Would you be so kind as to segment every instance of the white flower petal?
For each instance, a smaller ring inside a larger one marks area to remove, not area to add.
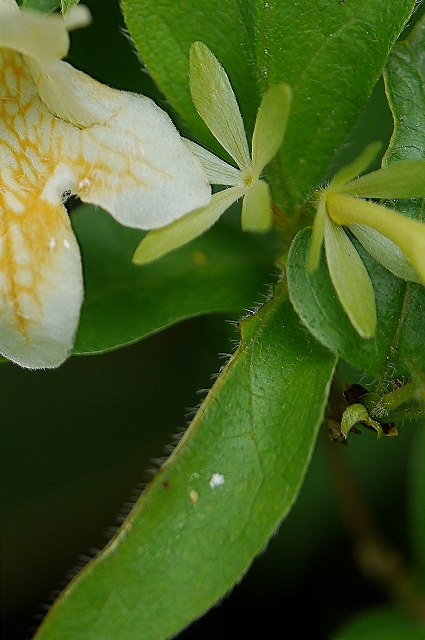
[[[270,190],[267,182],[260,180],[256,180],[251,186],[247,188],[243,200],[241,222],[243,231],[260,232],[265,232],[270,230],[273,222],[271,206]]]
[[[243,183],[242,173],[237,169],[196,143],[187,139],[183,139],[188,148],[200,161],[210,183],[220,185],[235,186]]]
[[[334,225],[327,217],[325,223],[325,238],[326,256],[331,279],[343,308],[359,335],[365,338],[371,338],[376,330],[376,306],[373,288],[369,275],[359,255],[343,229]]]
[[[7,191],[0,198],[0,353],[23,367],[34,369],[57,367],[68,357],[72,347],[78,322],[83,292],[80,253],[66,211],[61,204],[53,205],[36,194]]]
[[[207,204],[211,196],[208,180],[199,162],[186,147],[168,115],[147,97],[112,89],[98,82],[64,62],[57,61],[42,68],[36,64],[31,66],[41,98],[51,113],[78,126],[79,150],[70,161],[78,174],[78,193],[83,201],[101,206],[111,213],[117,220],[129,226],[147,229],[156,228],[166,225],[190,211]]]
[[[69,40],[68,29],[87,25],[90,20],[90,13],[85,6],[75,7],[66,20],[59,14],[48,15],[29,10],[14,12],[10,7],[0,5],[0,47],[9,48],[42,61],[47,59],[62,58],[67,55],[69,47]]]
[[[192,212],[164,228],[152,231],[145,236],[134,254],[133,261],[140,265],[149,263],[189,242],[209,229],[219,218],[237,199],[243,195],[243,187],[232,187],[214,194],[208,206]]]
[[[193,102],[200,115],[210,130],[223,147],[231,156],[242,170],[250,169],[251,161],[244,126],[238,104],[227,74],[217,59],[207,46],[201,42],[196,42],[191,46],[190,55],[190,85]]]

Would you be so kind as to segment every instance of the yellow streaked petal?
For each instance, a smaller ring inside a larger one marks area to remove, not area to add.
[[[42,100],[51,113],[74,125],[74,135],[78,134],[78,151],[72,155],[65,153],[78,176],[78,194],[84,202],[101,206],[112,214],[119,221],[129,226],[147,229],[156,228],[166,225],[190,211],[205,205],[210,201],[211,193],[207,178],[199,161],[186,147],[168,115],[147,97],[112,89],[98,82],[64,62],[57,61],[42,68],[36,62],[30,67]]]
[[[259,176],[267,164],[271,161],[278,151],[282,143],[289,114],[292,92],[289,86],[284,84],[280,84],[269,88],[265,94],[260,105],[257,116],[252,141],[252,160],[254,172]]]
[[[207,46],[201,42],[195,42],[190,48],[190,86],[193,101],[198,112],[215,137],[243,171],[250,167],[251,162],[245,130],[238,104],[227,74],[217,59]]]
[[[337,225],[363,224],[373,228],[383,234],[399,246],[419,275],[423,283],[425,283],[425,223],[414,220],[382,205],[343,194],[337,193],[329,193],[327,200],[328,213]]]
[[[34,369],[57,367],[68,357],[72,347],[78,322],[83,292],[80,254],[66,211],[61,204],[52,205],[38,194],[18,192],[7,199],[0,193],[0,353],[23,367]]]
[[[359,255],[343,229],[334,225],[327,217],[325,223],[325,239],[326,255],[330,276],[339,300],[351,323],[361,337],[371,338],[376,330],[376,306],[373,288],[369,275]]]
[[[214,194],[208,206],[192,212],[162,229],[154,230],[147,234],[138,247],[133,258],[134,263],[140,265],[151,262],[189,242],[209,229],[219,218],[237,199],[243,195],[243,188],[237,187],[232,187]]]
[[[260,232],[267,232],[271,228],[273,220],[272,216],[270,190],[268,184],[262,180],[257,180],[246,190],[243,200],[241,222],[243,231]]]
[[[100,100],[105,100],[109,94],[116,107],[114,114],[107,120],[81,131],[80,138],[80,155],[72,165],[78,171],[80,187],[78,193],[83,201],[101,206],[108,211],[119,221],[128,226],[146,229],[155,229],[166,225],[195,209],[207,205],[212,197],[207,177],[198,159],[188,150],[167,114],[148,98],[110,89],[93,81]]]

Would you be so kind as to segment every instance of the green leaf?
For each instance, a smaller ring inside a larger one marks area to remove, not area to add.
[[[265,85],[285,82],[292,87],[293,95],[290,118],[280,154],[280,165],[289,204],[293,206],[303,201],[322,179],[336,149],[341,146],[366,103],[387,59],[389,49],[396,40],[416,4],[410,0],[358,0],[354,2],[336,2],[332,0],[305,0],[301,2],[287,0],[266,3],[254,1],[257,67]]]
[[[410,471],[410,529],[412,542],[416,560],[416,568],[419,574],[423,590],[425,590],[425,463],[425,423],[421,422],[418,426],[416,437],[413,444]]]
[[[341,629],[333,636],[334,640],[421,640],[425,635],[425,624],[416,621],[405,614],[405,613],[394,608],[382,607],[361,614],[348,624]]]
[[[77,638],[111,640],[118,638],[160,640],[171,637],[220,599],[243,574],[292,506],[304,477],[322,418],[335,359],[303,329],[282,288],[255,314],[241,323],[242,342],[214,385],[178,447],[145,491],[121,530],[105,550],[64,592],[36,636],[37,640],[73,640]]]
[[[62,13],[65,14],[73,7],[77,5],[80,1],[81,0],[61,0],[61,5]]]
[[[59,7],[61,3],[60,0],[23,0],[22,7],[29,8],[45,13],[49,13],[53,11]]]
[[[252,130],[261,95],[271,86],[284,82],[293,88],[293,99],[285,139],[279,154],[282,185],[278,185],[290,207],[300,204],[324,176],[336,149],[343,143],[366,103],[381,72],[391,46],[399,35],[415,4],[414,0],[363,0],[342,3],[332,0],[280,0],[276,2],[225,0],[214,6],[207,0],[197,0],[195,10],[192,0],[165,0],[159,4],[156,0],[121,0],[127,26],[148,69],[163,92],[201,141],[217,149],[200,120],[192,103],[189,88],[189,48],[194,41],[205,42],[221,62],[229,76],[249,132]]]
[[[262,238],[245,234],[225,220],[199,239],[153,264],[141,267],[133,265],[130,260],[144,233],[123,227],[104,212],[85,205],[72,214],[72,221],[81,247],[86,292],[80,325],[74,348],[76,354],[98,353],[134,342],[187,318],[208,313],[241,313],[257,299],[273,271],[275,253],[274,242],[270,236]]]

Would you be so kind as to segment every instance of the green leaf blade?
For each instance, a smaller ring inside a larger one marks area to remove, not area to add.
[[[256,61],[263,87],[284,82],[292,87],[293,97],[290,117],[279,157],[287,203],[292,209],[300,204],[322,180],[336,149],[341,146],[366,103],[380,75],[391,47],[402,30],[415,5],[411,0],[405,0],[395,3],[391,0],[359,0],[355,3],[330,0],[305,0],[301,3],[288,0],[265,3],[255,1]]]
[[[64,15],[73,7],[77,5],[80,1],[81,0],[61,0],[61,6],[62,12]]]
[[[272,237],[249,236],[241,233],[239,228],[224,220],[202,237],[152,264],[140,267],[131,263],[133,254],[143,236],[142,232],[119,225],[106,213],[85,205],[72,213],[72,220],[81,248],[84,267],[85,296],[80,324],[74,348],[74,354],[88,354],[99,353],[132,343],[187,318],[210,313],[241,313],[257,299],[274,270],[273,264],[277,248]]]
[[[119,534],[99,557],[67,589],[36,636],[37,640],[73,640],[77,637],[110,640],[115,638],[161,640],[172,636],[217,601],[239,578],[262,548],[295,500],[307,468],[323,413],[335,359],[302,329],[284,291],[280,290],[259,312],[242,323],[242,344],[220,376],[176,450],[147,489]]]

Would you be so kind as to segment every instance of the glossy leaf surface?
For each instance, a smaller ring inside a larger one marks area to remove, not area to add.
[[[187,318],[209,313],[241,313],[261,296],[265,282],[270,281],[273,271],[274,244],[272,239],[242,234],[239,228],[225,221],[194,242],[150,265],[136,266],[130,260],[144,233],[123,227],[104,212],[85,205],[72,214],[73,226],[80,244],[84,267],[85,297],[79,329],[74,348],[76,354],[98,353],[134,342]]]
[[[37,640],[77,640],[113,640],[117,638],[157,640],[170,637],[220,599],[240,577],[260,551],[296,498],[307,468],[323,413],[335,359],[302,328],[284,292],[280,289],[272,300],[241,324],[242,343],[222,372],[177,448],[145,491],[119,533],[100,556],[85,569],[60,598],[36,636]]]

